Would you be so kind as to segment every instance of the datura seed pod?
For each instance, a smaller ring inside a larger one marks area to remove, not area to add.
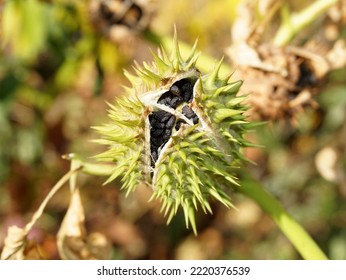
[[[120,177],[124,188],[128,192],[133,191],[141,182],[153,189],[152,197],[162,201],[162,208],[170,221],[180,207],[183,209],[187,226],[190,224],[196,234],[195,211],[199,208],[211,213],[210,199],[216,199],[228,207],[233,207],[227,191],[238,185],[234,172],[244,158],[240,149],[250,144],[243,138],[248,126],[244,114],[246,109],[242,103],[244,96],[238,97],[237,93],[243,81],[229,81],[231,76],[221,78],[218,74],[222,62],[210,73],[202,74],[196,67],[198,56],[194,46],[189,57],[185,59],[181,57],[177,40],[175,35],[171,56],[167,55],[162,49],[158,55],[153,54],[154,60],[151,65],[144,63],[143,66],[135,65],[135,75],[126,73],[132,85],[122,97],[117,98],[114,104],[109,105],[109,123],[95,128],[102,137],[97,142],[107,146],[107,150],[96,157],[101,161],[114,163],[114,170],[106,183]]]

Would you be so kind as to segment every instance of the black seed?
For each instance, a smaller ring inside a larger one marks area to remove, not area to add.
[[[181,86],[183,87],[181,88],[183,93],[182,95],[185,102],[190,102],[188,103],[192,102],[193,92],[193,87],[191,83],[189,82],[188,82]]]
[[[191,80],[187,79],[183,79],[179,81],[178,81],[171,86],[169,91],[164,93],[159,99],[157,103],[162,104],[168,106],[175,109],[178,106],[185,101],[186,102],[191,102],[193,97],[193,84]]]
[[[190,107],[186,105],[186,107],[185,105],[182,109],[182,112],[186,117],[190,119],[194,117],[195,113],[194,112]]]
[[[172,115],[166,123],[166,128],[173,128],[174,125],[176,120],[176,117]]]
[[[166,106],[170,106],[171,98],[172,97],[165,95],[168,93],[166,93],[162,95],[158,101],[158,103]]]
[[[190,107],[186,105],[182,108],[182,112],[187,118],[192,119],[194,124],[197,124],[199,120],[198,116],[196,114]]]
[[[151,151],[153,151],[157,152],[159,147],[155,145],[152,145],[151,143],[150,147]]]
[[[191,103],[192,101],[192,93],[190,92],[184,92],[183,95],[183,100],[186,102]]]
[[[175,95],[180,95],[181,93],[181,92],[178,86],[174,84],[174,86],[173,84],[170,88],[170,92],[174,94]]]
[[[196,124],[199,122],[199,119],[197,115],[195,113],[195,116],[193,118],[193,123]]]
[[[175,108],[183,102],[183,98],[179,96],[175,96],[175,97],[171,99],[170,106],[171,107],[175,109]]]
[[[159,137],[164,131],[164,129],[156,129],[152,131],[151,132],[151,137]]]
[[[192,92],[193,88],[193,86],[191,82],[189,81],[187,81],[187,82],[183,84],[181,88],[182,88],[182,91],[188,91]]]
[[[165,116],[166,112],[161,110],[159,111],[152,112],[152,113],[149,117],[149,121],[151,117],[152,118],[153,118],[160,121],[164,116]]]
[[[163,134],[162,138],[165,140],[168,140],[170,138],[171,134],[171,129],[166,129]]]
[[[173,115],[167,112],[164,113],[166,114],[162,117],[161,122],[165,122],[169,120]]]
[[[164,143],[164,140],[161,138],[157,138],[151,137],[151,143],[158,148],[159,147]]]
[[[165,127],[165,124],[158,121],[159,120],[153,119],[150,123],[151,127],[154,128],[160,128],[158,129],[162,128],[161,129]]]
[[[175,127],[176,130],[179,130],[181,126],[182,123],[185,123],[185,121],[184,121],[180,119],[179,119],[176,124]]]
[[[165,123],[172,115],[171,113],[161,110],[160,111],[156,111],[149,115],[149,121],[150,123],[154,121],[157,122]]]

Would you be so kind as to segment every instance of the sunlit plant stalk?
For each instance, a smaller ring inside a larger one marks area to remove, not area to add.
[[[274,221],[304,259],[309,260],[327,260],[326,256],[311,237],[299,223],[284,209],[274,196],[265,190],[261,183],[252,178],[249,176],[240,182],[242,186],[239,191],[256,202]]]
[[[282,46],[286,45],[303,29],[313,22],[332,6],[340,0],[317,0],[312,3],[306,8],[299,12],[290,12],[286,3],[282,8],[282,23],[277,32],[275,36],[273,41],[274,45],[278,46]]]

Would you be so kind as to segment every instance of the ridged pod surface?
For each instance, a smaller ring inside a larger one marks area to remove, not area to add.
[[[135,65],[135,74],[126,73],[132,85],[123,96],[117,99],[114,104],[109,105],[109,123],[95,128],[102,137],[96,141],[107,146],[107,150],[97,156],[98,160],[106,162],[115,162],[114,171],[106,183],[119,177],[128,193],[142,183],[151,187],[153,191],[152,197],[162,201],[162,208],[170,221],[181,206],[183,210],[187,226],[190,224],[196,234],[195,212],[199,207],[205,212],[211,212],[210,199],[216,199],[228,207],[233,207],[227,192],[233,187],[238,187],[238,182],[233,171],[239,167],[244,158],[240,149],[250,144],[243,138],[248,126],[244,116],[245,108],[242,103],[244,98],[236,95],[243,81],[230,81],[230,76],[221,78],[218,74],[221,63],[209,74],[200,73],[196,66],[199,54],[196,53],[194,46],[189,57],[185,60],[181,56],[177,40],[175,35],[173,49],[170,56],[161,50],[157,55],[153,54],[154,59],[152,64]]]

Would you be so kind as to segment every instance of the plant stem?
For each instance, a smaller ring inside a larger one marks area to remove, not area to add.
[[[79,166],[78,168],[71,169],[68,173],[63,176],[53,187],[40,205],[38,209],[33,215],[30,222],[26,225],[24,229],[25,233],[29,233],[29,232],[37,221],[42,215],[44,211],[45,208],[50,200],[56,193],[58,191],[63,187],[66,182],[80,170]]]
[[[85,173],[86,174],[97,176],[110,176],[114,170],[115,166],[111,164],[95,163],[88,162],[78,155],[73,153],[68,154],[63,156],[64,159],[73,161],[76,166],[80,166],[81,172]]]
[[[340,0],[317,0],[307,7],[298,13],[292,13],[289,17],[284,19],[275,36],[273,41],[274,45],[279,46],[283,46],[289,43],[298,32],[310,24],[329,8]],[[284,9],[288,7],[283,7]]]
[[[302,227],[298,222],[293,219],[290,215],[271,194],[267,192],[259,182],[254,179],[248,177],[244,180],[242,180],[242,184],[239,190],[244,194],[252,199],[260,205],[266,213],[270,215],[277,225],[305,260],[327,260],[326,256],[307,232]]]

